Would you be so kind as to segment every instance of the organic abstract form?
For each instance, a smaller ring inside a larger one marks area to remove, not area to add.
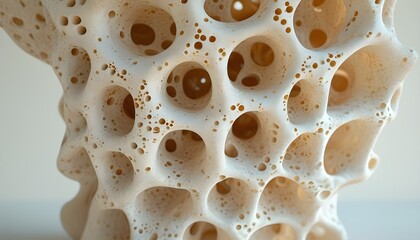
[[[337,193],[344,185],[364,180],[372,174],[378,163],[378,158],[371,150],[384,125],[395,117],[403,80],[416,59],[416,53],[398,43],[393,26],[394,0],[102,0],[1,0],[0,5],[0,24],[22,49],[52,66],[63,87],[64,95],[59,108],[67,126],[57,166],[64,175],[80,182],[80,192],[62,209],[62,222],[69,235],[75,239],[181,239],[186,240],[281,239],[295,240],[346,239],[345,231],[336,214]]]

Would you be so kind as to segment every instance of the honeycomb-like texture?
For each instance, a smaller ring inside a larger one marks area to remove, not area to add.
[[[222,240],[245,239],[330,240],[346,239],[346,234],[336,214],[337,193],[343,186],[366,179],[376,168],[379,159],[372,151],[374,143],[385,124],[395,116],[403,79],[415,60],[415,53],[398,42],[393,27],[392,12],[395,0],[218,0],[41,0],[1,0],[0,5],[0,24],[19,46],[31,54],[52,65],[63,87],[64,95],[60,107],[67,129],[58,161],[58,167],[63,174],[81,183],[79,194],[62,209],[62,223],[73,239],[143,239]]]

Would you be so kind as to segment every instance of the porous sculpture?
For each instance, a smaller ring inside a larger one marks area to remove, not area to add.
[[[58,168],[65,175],[81,183],[77,196],[63,207],[61,216],[64,228],[73,239],[218,240],[251,239],[326,240],[346,239],[345,231],[336,214],[337,193],[343,186],[367,179],[377,166],[378,158],[371,150],[384,125],[395,117],[403,80],[415,61],[415,53],[398,42],[393,26],[393,12],[395,0],[75,0],[0,0],[0,25],[22,49],[52,66],[63,87],[64,95],[59,107],[67,126],[58,161]]]

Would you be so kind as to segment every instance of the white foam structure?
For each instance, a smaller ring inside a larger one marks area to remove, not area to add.
[[[344,186],[367,179],[376,168],[379,160],[372,149],[380,131],[396,114],[403,81],[416,58],[416,53],[398,42],[393,26],[394,0],[119,0],[112,1],[98,0],[1,0],[0,5],[0,24],[22,49],[52,66],[65,91],[60,107],[67,128],[58,160],[58,168],[63,174],[80,183],[80,192],[62,209],[62,223],[72,239],[176,239],[189,240],[278,239],[335,240],[348,238],[337,216],[337,193]]]

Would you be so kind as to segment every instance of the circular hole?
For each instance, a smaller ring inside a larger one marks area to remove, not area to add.
[[[251,57],[252,59],[257,65],[265,67],[268,66],[274,62],[275,55],[271,47],[268,45],[264,43],[260,42],[257,42],[252,45],[251,50]]]
[[[67,26],[68,24],[68,18],[64,16],[61,16],[60,19],[60,24],[63,26]]]
[[[192,99],[197,99],[201,98],[205,96],[210,92],[211,88],[211,80],[209,75],[207,71],[203,69],[197,68],[190,70],[184,75],[183,82],[183,90],[186,96]]]
[[[79,26],[77,29],[77,31],[79,35],[83,35],[86,34],[87,30],[86,27],[82,26]]]
[[[258,76],[252,75],[250,76],[248,76],[242,79],[241,83],[245,86],[248,87],[253,87],[257,86],[260,82],[260,80]]]
[[[154,56],[162,52],[170,47],[174,41],[176,36],[176,25],[174,20],[169,13],[158,7],[139,2],[131,4],[125,4],[119,9],[115,11],[125,14],[116,14],[111,23],[116,27],[110,29],[115,29],[112,36],[123,42],[129,51],[133,51],[137,54],[143,56]]]
[[[349,77],[348,73],[340,69],[334,74],[331,85],[333,90],[337,92],[343,92],[348,89],[349,83]]]
[[[165,87],[167,95],[172,103],[182,108],[193,110],[203,109],[209,102],[211,98],[212,86],[212,80],[209,74],[200,64],[193,62],[187,62],[179,65],[173,69],[166,82]]]
[[[230,185],[226,182],[226,180],[223,181],[216,184],[216,189],[218,193],[224,195],[230,193],[231,189]]]
[[[172,139],[168,139],[167,141],[166,139],[165,145],[165,149],[169,152],[174,152],[176,149],[176,142]]]
[[[340,34],[343,30],[346,21],[347,13],[347,8],[344,0],[331,0],[327,1],[323,0],[302,0],[297,7],[294,16],[294,28],[299,41],[303,46],[309,49],[316,49],[327,48],[332,44],[337,42]]]
[[[225,147],[225,155],[232,158],[236,158],[238,155],[238,151],[234,145],[232,144],[227,144]]]
[[[206,0],[204,6],[206,13],[212,18],[217,21],[226,22],[237,22],[245,20],[255,15],[258,11],[263,1],[264,3],[267,1],[257,0],[228,0],[224,1]]]
[[[135,112],[135,106],[134,101],[131,94],[124,88],[115,86],[116,87],[112,87],[105,91],[103,101],[102,107],[103,119],[102,117],[104,130],[110,133],[118,135],[125,135],[129,133],[134,127]]]
[[[151,27],[145,24],[140,23],[138,24],[134,24],[131,29],[131,37],[133,42],[137,45],[142,45],[146,46],[152,44],[155,40],[156,37],[155,32]]]
[[[245,113],[235,120],[232,127],[232,131],[234,135],[234,136],[240,139],[249,139],[255,136],[257,132],[259,127],[259,123],[257,118],[255,114],[253,113]]]
[[[328,37],[326,33],[322,30],[318,29],[315,29],[310,32],[309,39],[310,43],[313,48],[319,48],[323,46],[324,46],[328,39]]]
[[[72,23],[76,25],[80,24],[81,22],[81,18],[78,16],[74,16],[72,19]]]

